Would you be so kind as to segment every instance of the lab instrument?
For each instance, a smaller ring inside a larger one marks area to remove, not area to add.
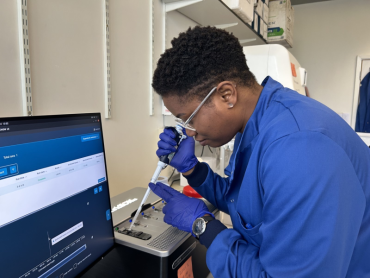
[[[134,224],[131,231],[128,230],[133,218],[133,213],[137,208],[137,204],[145,194],[146,188],[140,187],[136,187],[116,196],[111,199],[112,209],[112,215],[115,241],[120,245],[120,252],[130,255],[135,263],[130,267],[136,272],[134,277],[177,277],[178,270],[191,258],[193,267],[193,271],[194,277],[207,277],[209,271],[206,265],[206,255],[207,249],[202,245],[189,233],[180,230],[167,224],[163,220],[164,216],[163,212],[166,202],[153,193],[150,193],[145,205]],[[210,212],[217,216],[218,211],[214,206],[207,201],[203,200]],[[117,273],[122,266],[117,264],[115,266]]]
[[[303,68],[301,66],[297,59],[283,46],[276,44],[270,44],[268,45],[263,45],[243,47],[243,51],[245,55],[249,69],[255,76],[260,85],[267,76],[269,76],[279,82],[285,87],[292,89],[303,95],[306,95],[305,88],[307,85],[307,71]]]

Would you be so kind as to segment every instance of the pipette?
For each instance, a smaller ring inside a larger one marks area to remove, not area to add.
[[[161,156],[156,169],[152,177],[150,182],[152,183],[156,183],[159,176],[162,170],[165,169],[172,159],[175,153],[172,153],[167,155]],[[175,133],[175,137],[174,140],[175,140],[177,144],[176,148],[178,147],[182,140],[186,138],[186,134],[185,136],[182,131],[183,127],[177,124],[176,128],[172,127],[168,127]],[[146,201],[149,195],[151,190],[149,186],[141,202],[139,207],[136,212],[134,217],[132,220],[129,230],[131,230],[137,218],[141,211],[142,207]]]

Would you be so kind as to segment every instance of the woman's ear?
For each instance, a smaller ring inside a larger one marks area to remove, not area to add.
[[[236,85],[234,82],[228,81],[224,81],[220,83],[217,88],[217,92],[220,97],[221,102],[226,105],[228,109],[230,109],[234,107],[237,101],[237,94]]]

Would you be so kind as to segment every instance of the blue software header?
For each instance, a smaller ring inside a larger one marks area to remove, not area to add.
[[[37,170],[43,168],[77,159],[99,153],[103,152],[103,145],[100,132],[95,134],[78,135],[41,141],[22,144],[5,147],[0,147],[0,179]]]

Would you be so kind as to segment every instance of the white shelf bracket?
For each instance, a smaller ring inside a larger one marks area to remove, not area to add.
[[[165,4],[166,10],[166,12],[168,12],[176,10],[193,4],[203,1],[204,0],[185,0],[181,1],[181,0],[180,1],[168,3]]]
[[[103,9],[104,13],[103,18],[103,31],[104,37],[103,41],[104,41],[103,45],[104,53],[104,81],[105,101],[105,118],[107,118],[108,119],[112,117],[112,109],[111,111],[112,104],[111,91],[110,68],[110,51],[109,28],[109,2],[110,1],[107,0],[103,1],[104,8]]]
[[[224,29],[232,27],[238,25],[238,23],[231,23],[229,24],[214,25],[216,26],[213,26],[219,29]]]
[[[149,86],[149,115],[152,116],[154,115],[154,94],[153,89],[151,85],[151,81],[153,76],[154,70],[154,30],[155,32],[154,25],[154,0],[150,0],[150,15],[149,22],[151,26],[150,27],[151,32],[149,34],[150,38],[149,39],[150,49],[149,70],[149,81],[150,79]]]
[[[19,44],[20,62],[21,84],[22,104],[23,116],[32,116],[33,114],[32,100],[31,79],[31,74],[29,44],[28,23],[27,0],[17,0],[18,18],[18,24]]]

